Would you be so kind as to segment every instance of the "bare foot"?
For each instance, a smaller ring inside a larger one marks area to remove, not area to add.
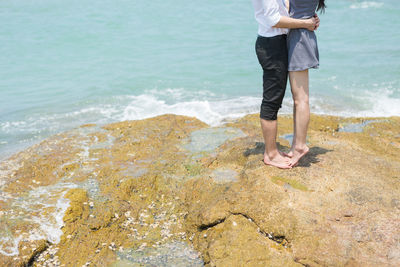
[[[293,156],[293,150],[292,149],[287,153],[283,151],[279,151],[279,152],[282,156],[292,158]]]
[[[291,163],[290,159],[283,156],[279,153],[272,157],[268,156],[265,152],[264,154],[264,158],[263,162],[267,165],[269,165],[283,169],[288,169],[292,168],[290,164],[292,164]]]
[[[296,148],[293,150],[293,154],[292,154],[290,166],[294,167],[295,166],[299,163],[300,159],[304,156],[309,152],[309,148],[306,146],[302,148]]]
[[[282,152],[283,156],[291,158],[293,157],[296,145],[294,141],[293,141],[290,149],[288,153]],[[293,140],[295,140],[294,138]]]

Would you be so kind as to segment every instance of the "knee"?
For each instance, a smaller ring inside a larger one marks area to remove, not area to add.
[[[309,98],[307,97],[303,97],[299,98],[294,98],[294,105],[297,106],[302,106],[307,105],[308,107],[309,103]]]

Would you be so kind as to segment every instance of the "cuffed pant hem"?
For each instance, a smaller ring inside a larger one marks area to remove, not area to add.
[[[275,121],[273,120],[277,120],[277,112],[275,113],[270,113],[268,114],[262,113],[261,112],[259,117],[262,118],[260,119]]]

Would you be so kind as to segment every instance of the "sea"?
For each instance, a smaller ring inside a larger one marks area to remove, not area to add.
[[[254,47],[257,34],[257,26],[251,1],[235,0],[155,0],[151,1],[129,0],[69,0],[1,0],[0,8],[0,159],[4,159],[52,135],[87,123],[104,124],[118,121],[142,119],[168,113],[193,116],[211,125],[218,125],[246,114],[259,112],[262,96],[262,70],[257,60]],[[320,60],[320,69],[310,70],[310,104],[312,113],[346,116],[400,116],[400,5],[398,0],[361,1],[357,0],[326,0],[326,12],[320,15],[321,25],[317,32]],[[289,85],[280,114],[289,114],[293,110]]]

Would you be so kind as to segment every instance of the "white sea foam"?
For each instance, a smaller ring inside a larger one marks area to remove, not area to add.
[[[255,97],[239,97],[231,99],[213,100],[192,100],[169,104],[164,100],[157,98],[153,95],[130,96],[131,101],[123,110],[121,116],[118,116],[118,120],[134,120],[152,117],[163,114],[170,113],[179,115],[183,115],[195,117],[211,125],[219,125],[223,120],[228,119],[237,118],[249,113],[257,112],[257,107],[260,103],[260,99]]]
[[[53,243],[59,243],[61,235],[63,234],[61,228],[64,224],[63,219],[65,212],[69,206],[69,199],[64,198],[67,189],[79,187],[76,184],[67,182],[61,182],[56,184],[47,186],[40,186],[31,190],[26,198],[20,197],[13,197],[12,208],[18,207],[20,210],[24,210],[23,214],[19,214],[20,219],[28,222],[33,227],[26,233],[22,233],[19,235],[11,234],[11,232],[6,229],[0,229],[1,234],[8,233],[8,236],[0,237],[0,253],[7,256],[12,256],[19,255],[18,245],[21,240],[27,240],[31,241],[45,239]],[[33,213],[38,214],[38,216],[31,214]]]
[[[247,114],[258,113],[260,108],[261,101],[261,97],[247,96],[241,96],[233,98],[202,100],[184,101],[177,103],[168,104],[165,100],[159,99],[154,95],[144,94],[136,96],[130,96],[131,101],[123,108],[123,112],[114,118],[120,121],[125,120],[134,120],[147,118],[168,113],[195,117],[213,126],[223,124],[226,120],[239,118]],[[354,93],[354,101],[359,101],[364,103],[364,108],[357,109],[352,105],[345,105],[342,103],[335,103],[335,101],[317,96],[311,96],[310,99],[311,112],[318,114],[334,115],[341,116],[379,117],[400,116],[400,99],[393,97],[394,89],[382,88],[374,92],[368,91],[362,96],[358,93]],[[292,114],[293,103],[289,95],[284,100],[279,114]]]
[[[36,240],[40,239],[45,238],[51,242],[56,244],[60,242],[60,238],[63,233],[61,228],[64,224],[63,219],[65,212],[69,206],[69,200],[63,197],[66,192],[66,190],[61,197],[57,201],[55,206],[56,208],[55,212],[51,214],[52,217],[50,221],[46,216],[36,217],[32,217],[32,221],[38,223],[40,231],[38,232],[36,237],[30,235],[31,239]],[[72,186],[76,188],[76,185]]]
[[[375,8],[379,8],[383,6],[385,4],[381,2],[365,1],[367,2],[358,2],[351,5],[350,6],[351,9],[360,9]]]
[[[103,124],[118,121],[143,119],[167,113],[195,117],[212,126],[220,125],[229,120],[241,117],[247,114],[260,112],[261,96],[242,96],[230,97],[222,95],[216,96],[213,92],[203,91],[192,92],[181,88],[160,90],[152,89],[138,95],[125,95],[115,96],[106,104],[96,104],[66,113],[39,115],[34,114],[24,120],[18,121],[8,121],[0,123],[0,133],[15,138],[8,140],[8,143],[1,146],[14,152],[51,135],[60,132],[76,127],[82,124],[89,123]],[[397,85],[386,83],[374,86],[373,90],[366,90],[361,95],[358,90],[349,90],[345,98],[338,98],[318,96],[312,93],[310,99],[312,113],[343,116],[362,116],[377,117],[400,116],[400,98],[396,97]],[[292,101],[288,92],[279,114],[292,114]],[[331,76],[328,81],[334,81],[337,77]],[[342,92],[344,88],[337,88],[338,93]],[[12,154],[8,152],[3,154]]]
[[[371,110],[366,112],[367,116],[377,117],[382,116],[386,117],[393,116],[400,116],[400,98],[393,98],[394,90],[392,89],[381,89],[376,92],[368,91],[366,93],[365,98],[372,106]]]
[[[7,237],[8,236],[4,236],[0,237],[0,253],[6,256],[14,256],[19,254],[18,247],[18,245],[21,239],[21,237],[19,236],[15,238]],[[3,244],[8,244],[11,243],[13,244],[6,247],[3,247],[2,243]]]
[[[39,136],[41,132],[57,132],[86,123],[107,123],[117,121],[143,119],[169,113],[195,117],[211,125],[218,125],[229,119],[238,118],[247,114],[259,112],[262,97],[248,96],[226,97],[227,96],[216,97],[213,93],[206,91],[200,91],[196,93],[189,92],[182,89],[168,89],[164,90],[151,90],[139,95],[127,95],[114,97],[113,104],[107,104],[85,107],[78,110],[62,114],[54,114],[37,117],[32,116],[23,121],[8,121],[0,123],[0,131],[6,134],[25,133],[34,133]],[[311,96],[310,100],[312,113],[348,116],[350,112],[352,116],[400,116],[400,99],[391,96],[395,89],[388,87],[384,87],[375,91],[365,91],[364,95],[354,94],[354,100],[364,101],[369,108],[365,110],[355,110],[347,109],[329,102],[331,100]],[[284,100],[280,113],[292,113],[292,101],[288,95]],[[337,79],[333,76],[331,80]]]
[[[201,91],[197,93],[188,92],[181,89],[168,89],[166,90],[151,90],[139,95],[116,96],[112,104],[107,104],[85,107],[78,110],[62,114],[54,114],[37,117],[32,116],[23,121],[8,121],[0,123],[0,131],[6,134],[25,133],[34,133],[38,135],[43,132],[59,132],[86,123],[107,123],[117,121],[143,119],[169,113],[195,117],[211,125],[218,125],[229,119],[238,118],[247,114],[259,112],[262,97],[249,96],[225,97],[215,97],[213,93]],[[311,110],[315,113],[346,116],[350,115],[355,116],[400,116],[399,103],[400,99],[392,97],[393,90],[383,89],[374,92],[366,91],[364,96],[357,95],[353,97],[368,103],[369,110],[355,110],[347,109],[333,103],[329,103],[329,99],[323,99],[311,96]],[[292,102],[288,95],[284,100],[280,113],[292,113]]]

